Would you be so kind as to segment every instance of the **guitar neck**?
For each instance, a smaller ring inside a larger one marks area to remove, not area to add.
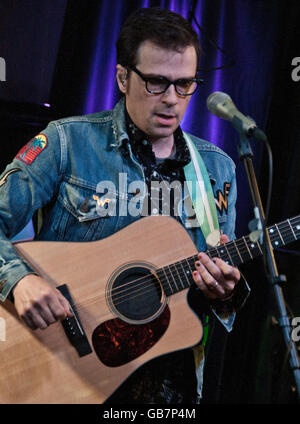
[[[237,266],[241,264],[246,263],[257,257],[262,256],[262,248],[259,242],[252,242],[249,235],[232,241],[210,249],[206,253],[211,258],[219,257],[227,263],[233,266]],[[164,267],[157,270],[157,274],[163,286],[165,292],[167,296],[180,291],[193,285],[192,271],[195,269],[194,264],[197,259],[197,255],[190,257]],[[278,224],[268,227],[268,231],[273,249],[275,249],[300,239],[300,215],[284,221]]]

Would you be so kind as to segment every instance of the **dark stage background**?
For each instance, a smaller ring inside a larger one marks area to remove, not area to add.
[[[6,70],[5,81],[0,81],[0,135],[1,147],[0,172],[25,143],[47,125],[50,120],[71,115],[90,113],[113,107],[118,98],[115,70],[116,63],[115,44],[121,24],[133,10],[140,7],[159,6],[173,10],[191,20],[199,35],[203,50],[200,66],[206,83],[193,98],[182,124],[183,129],[209,140],[223,149],[233,158],[237,166],[238,187],[237,222],[237,237],[248,233],[248,222],[254,215],[244,168],[238,157],[237,149],[238,135],[229,123],[213,116],[206,110],[206,100],[209,94],[216,90],[228,93],[242,112],[253,117],[259,126],[267,133],[273,153],[274,165],[274,179],[269,224],[300,214],[300,83],[292,79],[292,59],[299,56],[300,32],[298,23],[300,19],[300,5],[298,1],[262,0],[175,0],[171,1],[73,0],[1,0],[0,5],[0,57],[5,60]],[[204,396],[205,403],[294,403],[296,397],[280,329],[276,324],[277,313],[271,292],[265,278],[261,258],[242,268],[252,289],[251,296],[239,315],[232,333],[227,335],[216,325],[210,346],[206,369],[207,374]],[[285,274],[288,281],[283,290],[291,315],[300,316],[300,283],[299,242],[275,254],[280,273]],[[252,143],[255,167],[264,203],[266,199],[268,177],[266,156],[262,146]],[[222,350],[215,341],[222,341]]]

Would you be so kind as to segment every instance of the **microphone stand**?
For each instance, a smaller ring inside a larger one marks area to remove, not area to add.
[[[268,281],[274,292],[275,298],[277,304],[279,315],[278,323],[282,330],[285,343],[290,356],[289,360],[291,369],[294,375],[298,396],[298,402],[300,399],[300,366],[296,346],[290,336],[290,323],[285,304],[283,293],[281,287],[281,283],[286,281],[285,275],[279,275],[269,234],[265,224],[265,215],[262,204],[256,177],[253,164],[253,153],[248,138],[244,133],[239,119],[235,117],[236,122],[232,122],[237,129],[238,127],[240,134],[240,141],[238,149],[240,160],[244,162],[254,207],[255,215],[258,215],[258,230],[261,234],[260,242],[263,246],[267,277]],[[264,134],[260,129],[260,135]]]

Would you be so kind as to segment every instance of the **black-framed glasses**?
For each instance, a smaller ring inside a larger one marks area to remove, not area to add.
[[[161,94],[167,91],[167,89],[173,84],[178,95],[183,96],[189,96],[195,93],[195,92],[200,84],[201,86],[204,82],[204,80],[199,78],[184,79],[184,78],[173,81],[170,80],[165,77],[161,76],[146,76],[141,72],[134,66],[128,67],[133,71],[145,82],[146,90],[151,94]]]

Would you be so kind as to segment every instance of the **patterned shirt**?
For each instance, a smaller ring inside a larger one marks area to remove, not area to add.
[[[126,113],[127,130],[129,137],[133,153],[144,169],[145,180],[148,190],[147,196],[148,200],[144,205],[147,209],[148,214],[143,211],[143,215],[163,214],[178,218],[177,209],[178,202],[181,201],[182,186],[185,179],[183,168],[191,161],[189,150],[184,139],[182,130],[179,126],[174,133],[174,148],[170,157],[164,159],[156,158],[152,148],[152,144],[147,140],[147,136],[134,124],[128,114]]]

